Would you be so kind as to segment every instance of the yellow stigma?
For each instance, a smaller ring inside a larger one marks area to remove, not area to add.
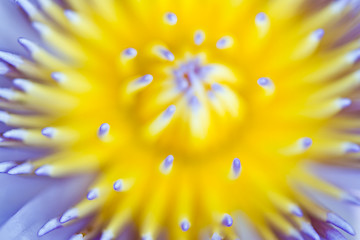
[[[0,120],[15,128],[4,133],[2,144],[12,146],[24,145],[53,149],[52,153],[35,161],[22,163],[9,170],[10,174],[24,173],[59,177],[87,173],[97,173],[96,177],[83,200],[60,217],[56,226],[96,213],[92,223],[81,234],[90,238],[101,231],[104,240],[115,238],[124,230],[129,222],[135,222],[139,233],[144,240],[155,239],[165,230],[170,239],[198,239],[200,233],[213,239],[237,239],[238,233],[232,225],[241,210],[252,221],[263,238],[267,240],[278,239],[277,234],[300,239],[301,226],[318,220],[332,223],[328,218],[328,211],[303,192],[305,186],[327,194],[339,200],[353,199],[348,193],[324,181],[312,172],[309,162],[330,162],[344,165],[352,157],[359,155],[359,137],[349,130],[359,125],[354,116],[343,112],[357,96],[354,90],[360,83],[358,39],[340,40],[360,19],[359,15],[344,21],[352,9],[344,0],[320,4],[305,0],[286,1],[236,0],[209,1],[191,0],[121,0],[66,0],[66,10],[49,0],[39,0],[40,10],[25,0],[19,2],[51,51],[23,38],[18,41],[31,53],[32,60],[0,51],[0,56],[8,68],[6,75],[14,79],[12,89],[0,89],[1,106],[9,110],[0,113]],[[51,227],[45,225],[38,234],[44,235]],[[343,226],[350,234],[352,229]]]

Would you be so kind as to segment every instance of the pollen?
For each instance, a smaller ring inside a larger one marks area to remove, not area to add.
[[[171,1],[129,0],[68,0],[60,4],[47,0],[39,0],[37,5],[28,0],[16,0],[44,42],[40,43],[23,38],[18,41],[30,54],[30,58],[0,51],[0,72],[12,80],[11,88],[0,88],[0,121],[13,128],[2,133],[0,146],[15,148],[24,146],[50,150],[46,156],[25,161],[0,163],[0,172],[59,178],[82,174],[91,174],[95,177],[88,189],[78,189],[84,198],[59,216],[49,219],[38,232],[38,237],[91,216],[91,220],[85,228],[74,235],[72,239],[92,239],[100,234],[102,240],[116,239],[132,222],[136,227],[137,237],[146,240],[156,239],[163,234],[169,239],[242,239],[240,216],[244,216],[254,224],[257,233],[265,240],[288,239],[327,239],[340,233],[355,235],[353,227],[335,212],[314,199],[310,192],[325,194],[339,201],[360,204],[356,196],[319,176],[314,166],[352,168],[360,153],[360,140],[355,130],[360,127],[357,117],[360,79],[360,42],[353,29],[360,23],[360,16],[349,1],[275,0],[271,1],[249,0],[202,1],[198,0]]]

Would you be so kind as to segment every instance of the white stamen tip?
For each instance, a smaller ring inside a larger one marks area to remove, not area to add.
[[[81,234],[78,234],[71,236],[72,237],[68,240],[84,240],[84,235],[80,233]]]
[[[50,32],[50,28],[44,24],[39,22],[33,22],[32,24],[33,28],[41,34],[46,34]]]
[[[51,76],[56,82],[61,83],[65,81],[66,81],[66,75],[60,72],[53,72],[51,75]]]
[[[31,53],[36,52],[34,51],[38,50],[38,46],[31,41],[27,39],[21,37],[21,38],[18,39],[18,42],[23,46]]]
[[[7,88],[0,88],[0,97],[5,99],[8,100],[13,100],[16,94],[14,90]]]
[[[31,17],[38,13],[38,11],[34,5],[28,0],[16,0],[16,4],[17,2],[25,12]]]
[[[268,18],[266,14],[262,12],[261,12],[257,14],[255,18],[255,23],[258,25],[260,25],[266,22],[267,20],[268,22]]]
[[[70,209],[63,214],[60,219],[60,223],[65,223],[78,217],[78,209],[76,208],[72,208]]]
[[[53,138],[55,135],[57,131],[55,128],[51,127],[45,127],[47,128],[43,128],[41,131],[42,135],[47,137],[48,138]]]
[[[346,55],[346,58],[349,63],[354,63],[360,59],[360,49],[355,49],[357,50],[354,50],[350,52]]]
[[[123,187],[123,181],[124,180],[120,179],[116,181],[115,181],[113,185],[113,189],[116,191],[120,191],[118,192],[122,191]]]
[[[59,219],[55,218],[48,221],[45,225],[44,224],[38,232],[38,236],[40,237],[59,227],[61,226],[61,225],[58,220]]]
[[[39,176],[50,176],[53,169],[54,168],[50,165],[44,165],[40,167],[36,170],[35,169],[35,174]]]
[[[215,232],[212,236],[211,239],[212,240],[222,240],[223,239],[219,234]]]
[[[88,192],[87,197],[88,200],[93,200],[99,197],[99,189],[97,188],[93,188],[95,189],[92,189]]]
[[[17,166],[13,168],[8,171],[8,174],[13,175],[24,174],[28,174],[32,172],[34,167],[33,166],[31,163],[24,163],[22,164]]]
[[[232,46],[234,42],[233,38],[229,36],[225,36],[223,37],[217,41],[216,46],[219,49],[226,49],[232,47]]]
[[[360,146],[354,143],[350,142],[347,142],[343,144],[343,149],[345,153],[356,153],[360,152]]]
[[[0,165],[0,173],[5,173],[7,172],[12,168],[18,165],[14,162],[1,162]]]
[[[147,234],[145,234],[141,236],[141,240],[153,240],[153,238],[151,234],[149,233]]]
[[[164,175],[169,174],[171,170],[173,165],[174,157],[172,155],[168,155],[165,159],[161,164],[160,166],[160,170]]]
[[[9,72],[9,68],[2,62],[0,62],[0,75],[3,75],[8,73]]]
[[[322,39],[325,33],[323,29],[318,29],[314,31],[311,33],[311,38],[315,40],[316,41],[318,41]]]
[[[164,19],[165,22],[170,25],[175,25],[177,22],[177,17],[174,13],[170,12],[169,12],[165,14]]]
[[[2,51],[0,51],[0,59],[1,59],[6,62],[13,66],[17,67],[23,64],[24,63],[23,59],[19,56],[14,54]]]
[[[14,79],[13,84],[14,82],[14,85],[24,91],[29,91],[33,85],[30,81],[23,79],[17,78],[19,79]]]
[[[104,230],[102,234],[100,240],[112,240],[114,237],[114,233],[110,230]]]
[[[1,111],[0,112],[0,122],[2,122],[6,124],[7,124],[11,117],[10,116],[7,112]]]
[[[342,11],[346,6],[348,2],[348,0],[336,0],[332,2],[331,9],[334,13],[341,13]]]
[[[201,45],[203,43],[205,39],[205,35],[204,31],[200,30],[197,30],[194,35],[194,41],[196,45]]]
[[[342,109],[347,107],[351,105],[352,102],[351,99],[347,98],[341,98],[337,99],[337,104],[338,104],[341,109],[342,107]]]
[[[9,130],[4,133],[3,132],[3,136],[10,139],[19,140],[24,140],[27,134],[27,131],[23,129],[12,129],[10,130]]]
[[[110,125],[108,123],[105,123],[101,124],[101,125],[98,130],[98,137],[101,138],[102,138],[109,134],[110,129]]]
[[[70,10],[66,10],[65,9],[64,14],[69,21],[73,23],[75,23],[79,22],[80,18],[80,16],[75,12]]]
[[[122,55],[130,59],[135,58],[137,55],[137,50],[133,48],[129,48],[125,49],[122,53]]]

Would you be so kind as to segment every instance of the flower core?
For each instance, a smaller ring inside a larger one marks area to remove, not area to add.
[[[304,0],[244,1],[154,0],[92,0],[67,0],[58,5],[48,0],[39,0],[40,9],[26,0],[17,0],[51,51],[23,38],[18,40],[31,54],[32,60],[6,52],[0,52],[5,75],[13,80],[12,88],[0,88],[1,105],[5,110],[0,113],[0,120],[13,128],[3,133],[2,145],[14,147],[23,146],[51,149],[52,153],[42,158],[3,166],[9,174],[31,174],[59,177],[88,173],[96,175],[83,200],[60,216],[56,216],[40,229],[38,236],[90,215],[95,215],[88,227],[77,235],[90,238],[102,231],[102,240],[113,239],[121,233],[129,222],[135,222],[140,236],[145,240],[157,238],[164,231],[172,239],[197,239],[200,235],[213,239],[237,239],[239,232],[232,226],[239,221],[239,211],[245,213],[265,240],[289,238],[302,240],[304,236],[317,240],[339,227],[349,234],[354,234],[352,227],[343,219],[312,199],[306,192],[310,189],[324,193],[336,199],[356,203],[360,201],[350,193],[325,181],[312,172],[309,162],[349,166],[352,158],[359,157],[359,138],[352,130],[359,125],[352,107],[360,81],[359,65],[360,45],[356,38],[343,39],[360,20],[358,15],[348,20],[354,10],[348,1],[325,1],[320,3]]]

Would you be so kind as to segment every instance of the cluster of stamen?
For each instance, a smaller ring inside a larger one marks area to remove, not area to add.
[[[97,173],[96,177],[81,202],[47,222],[38,232],[40,236],[98,212],[87,228],[74,235],[72,239],[89,239],[102,231],[102,240],[115,239],[131,220],[137,223],[142,240],[156,239],[164,226],[169,230],[171,239],[183,239],[197,238],[200,231],[213,240],[226,238],[235,239],[240,235],[233,226],[239,219],[238,210],[244,211],[254,223],[264,239],[271,240],[283,237],[302,240],[303,236],[315,240],[338,234],[337,227],[352,235],[355,231],[345,220],[322,205],[314,202],[307,192],[309,188],[328,195],[338,200],[359,204],[359,199],[349,192],[333,185],[318,177],[304,159],[324,159],[344,165],[360,152],[359,139],[350,130],[359,125],[355,117],[343,110],[351,109],[354,89],[360,85],[360,71],[354,71],[360,55],[359,42],[354,40],[337,47],[331,38],[322,44],[326,29],[334,27],[332,21],[343,17],[351,11],[343,0],[332,2],[307,18],[294,13],[306,0],[297,0],[290,6],[286,1],[276,0],[269,4],[268,13],[253,10],[251,1],[228,1],[221,7],[232,13],[219,19],[219,23],[247,21],[246,34],[240,35],[230,27],[216,35],[210,26],[196,28],[186,22],[191,16],[187,8],[178,14],[174,11],[154,12],[152,24],[157,34],[149,36],[149,42],[144,41],[145,35],[133,40],[132,15],[120,14],[126,6],[142,20],[147,19],[141,5],[145,1],[121,3],[97,0],[90,7],[83,1],[67,1],[72,10],[66,10],[49,0],[39,0],[41,10],[27,0],[17,0],[33,22],[33,26],[47,43],[60,49],[60,53],[53,54],[23,37],[18,41],[31,53],[32,60],[6,52],[0,52],[0,73],[12,79],[12,88],[1,88],[0,121],[14,128],[4,131],[1,140],[2,147],[28,147],[53,149],[51,154],[21,162],[6,161],[0,163],[0,172],[13,175],[24,174],[58,177],[81,173]],[[232,12],[233,7],[237,11],[248,10],[252,21]],[[286,27],[287,20],[296,25],[295,30],[290,32]],[[165,208],[170,205],[175,206],[170,215]],[[147,21],[143,21],[140,29],[147,30]],[[287,9],[286,14],[278,15],[279,9]],[[170,33],[181,40],[175,41]],[[281,30],[285,37],[279,39]],[[334,156],[342,158],[341,164]]]

